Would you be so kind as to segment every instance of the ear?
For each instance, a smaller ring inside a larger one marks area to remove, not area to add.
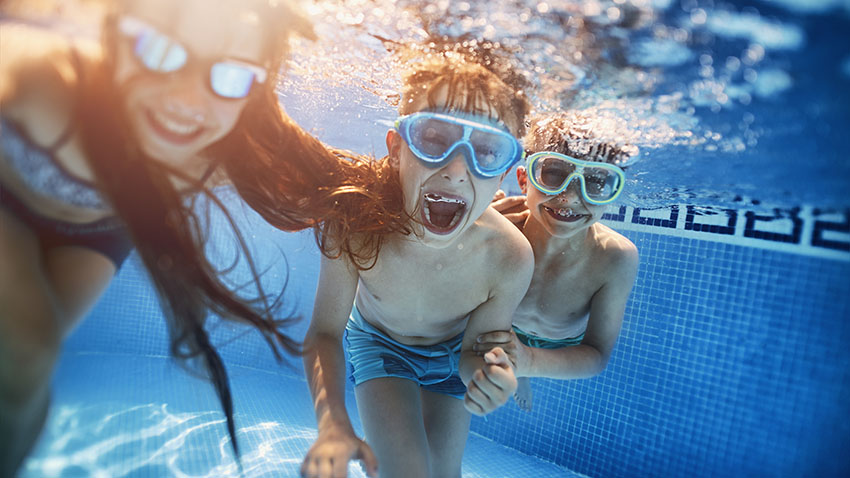
[[[385,138],[390,165],[394,168],[398,168],[399,164],[399,157],[403,141],[398,132],[393,129],[388,130]]]
[[[527,194],[528,185],[528,181],[527,170],[525,166],[518,166],[516,171],[518,183],[523,194]]]

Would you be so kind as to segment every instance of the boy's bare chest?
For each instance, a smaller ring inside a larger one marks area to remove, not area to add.
[[[368,294],[375,313],[380,314],[384,321],[394,321],[398,318],[418,317],[422,321],[452,321],[462,319],[489,297],[489,282],[477,253],[462,253],[442,254],[433,256],[411,257],[382,250],[380,259],[374,268],[360,274],[362,293]]]
[[[559,338],[573,329],[582,329],[586,326],[592,298],[601,286],[601,275],[592,266],[591,261],[587,260],[579,263],[567,264],[557,261],[535,265],[535,272],[528,290],[515,313],[514,323],[524,330],[530,331],[536,329],[545,335],[555,335]]]

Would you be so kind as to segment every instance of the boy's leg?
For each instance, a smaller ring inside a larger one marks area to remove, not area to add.
[[[365,381],[355,387],[356,400],[367,443],[378,458],[378,470],[380,478],[429,478],[429,451],[423,420],[418,383],[411,380],[394,377],[383,377]]]
[[[421,393],[422,405],[422,413],[430,451],[431,461],[431,478],[460,478],[462,458],[469,430],[471,417],[470,413],[465,409],[463,400],[444,394],[428,391],[423,389]]]

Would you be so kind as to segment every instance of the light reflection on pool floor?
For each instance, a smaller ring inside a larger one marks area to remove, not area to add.
[[[219,478],[239,476],[227,436],[223,417],[211,386],[190,376],[164,357],[68,353],[62,360],[56,374],[52,408],[40,442],[18,478]],[[237,427],[246,478],[297,477],[301,459],[316,437],[315,422],[306,383],[295,375],[280,375],[248,368],[231,366],[229,371],[234,394]],[[534,459],[473,434],[468,444],[464,460],[464,478],[531,477],[537,478],[577,476],[557,466]],[[366,477],[357,464],[349,466],[349,478]],[[360,430],[354,403],[348,402],[356,430]]]

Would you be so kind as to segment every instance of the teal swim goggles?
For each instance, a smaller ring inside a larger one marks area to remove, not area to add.
[[[578,179],[581,186],[581,194],[587,202],[597,205],[612,203],[623,190],[625,183],[625,174],[622,169],[612,164],[594,161],[583,161],[555,152],[539,152],[531,155],[527,158],[527,171],[529,180],[535,188],[547,195],[556,195],[566,190],[574,179]]]
[[[410,149],[429,168],[438,168],[447,164],[458,149],[463,151],[470,171],[480,178],[486,179],[496,177],[506,172],[518,161],[524,157],[524,152],[518,140],[508,132],[494,126],[446,114],[431,112],[419,112],[397,118],[395,127]]]
[[[239,99],[247,97],[255,83],[263,83],[267,76],[267,70],[261,66],[232,59],[225,58],[209,61],[192,58],[186,48],[176,39],[141,20],[130,16],[124,16],[118,20],[118,31],[132,41],[133,55],[150,73],[167,74],[179,71],[191,63],[198,63],[208,74],[207,83],[212,92],[224,99]]]

